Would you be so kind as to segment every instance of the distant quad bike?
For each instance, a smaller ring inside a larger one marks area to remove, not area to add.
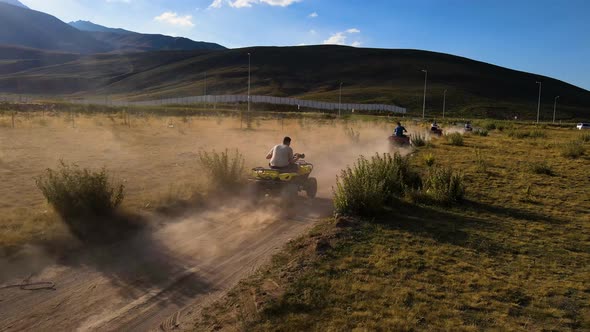
[[[287,200],[291,200],[297,197],[299,192],[304,191],[309,198],[315,198],[317,193],[317,179],[309,176],[313,169],[313,165],[304,160],[305,154],[298,154],[299,158],[294,167],[285,169],[286,170],[258,167],[251,169],[250,187],[252,198],[257,199],[268,194],[271,196],[279,196]]]
[[[473,129],[470,123],[466,123],[464,127],[464,131],[467,132],[472,132],[473,130]]]
[[[393,136],[389,136],[388,139],[391,145],[399,147],[405,146],[409,146],[411,143],[410,137],[408,136],[401,136],[391,135]]]
[[[443,130],[441,128],[437,127],[431,127],[431,134],[435,135],[439,137],[443,135]]]

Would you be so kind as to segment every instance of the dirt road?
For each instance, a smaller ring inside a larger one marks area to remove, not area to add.
[[[254,209],[237,203],[170,221],[160,221],[158,226],[127,243],[105,248],[88,250],[45,267],[33,276],[30,281],[49,281],[55,283],[55,290],[28,290],[1,287],[21,282],[26,275],[18,279],[1,281],[0,289],[0,331],[64,331],[81,330],[121,331],[170,330],[182,326],[184,315],[192,314],[221,296],[241,279],[254,271],[287,242],[311,227],[317,219],[329,215],[331,208],[329,200],[317,199],[313,201],[301,200],[287,216],[270,203]]]

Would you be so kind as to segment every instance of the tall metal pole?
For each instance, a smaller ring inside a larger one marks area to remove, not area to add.
[[[537,117],[537,123],[539,123],[540,117],[540,108],[541,94],[542,82],[537,81],[536,83],[539,84],[539,93],[538,100]]]
[[[248,112],[250,112],[250,96],[251,78],[251,53],[248,53],[248,62],[249,60],[248,67]]]
[[[557,101],[560,97],[561,96],[556,96],[554,99],[554,106],[553,119],[553,123],[555,123],[556,117],[556,109]]]
[[[425,73],[424,89],[423,100],[423,120],[425,117],[425,100],[426,96],[427,78],[427,70],[424,69],[421,71]]]
[[[445,113],[446,99],[446,95],[447,91],[445,88],[444,92],[443,103],[443,120],[445,117]]]
[[[339,93],[339,105],[338,109],[339,113],[338,114],[340,118],[341,115],[341,104],[342,88],[343,82],[340,82]]]

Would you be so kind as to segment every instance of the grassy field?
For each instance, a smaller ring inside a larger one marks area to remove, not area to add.
[[[172,107],[172,112],[121,112],[83,109],[17,113],[13,129],[11,111],[0,115],[0,196],[0,256],[10,256],[27,244],[70,242],[71,235],[35,186],[34,178],[63,161],[94,169],[105,166],[113,177],[126,186],[125,210],[147,214],[206,192],[206,174],[197,166],[198,152],[238,148],[246,158],[247,167],[261,165],[268,148],[287,135],[293,136],[295,149],[308,155],[320,184],[320,197],[330,198],[340,170],[353,163],[359,155],[370,156],[377,152],[403,152],[416,170],[425,175],[431,167],[445,166],[463,174],[467,193],[464,201],[451,206],[419,204],[407,199],[371,220],[342,216],[322,221],[310,234],[291,241],[269,264],[195,319],[195,330],[347,330],[356,328],[370,330],[584,330],[590,328],[590,290],[587,282],[590,278],[590,195],[590,135],[567,125],[535,125],[505,121],[475,120],[473,133],[462,135],[461,123],[450,120],[442,124],[447,136],[429,137],[426,124],[412,119],[403,122],[412,134],[421,134],[428,142],[417,149],[391,150],[385,138],[391,131],[394,118],[357,116],[336,120],[314,115],[293,118],[271,113],[240,121],[239,112],[185,113]]]
[[[540,127],[502,122],[480,121],[475,127],[490,128],[486,133],[464,135],[463,146],[452,145],[443,138],[434,140],[411,155],[412,163],[426,173],[430,164],[448,166],[463,173],[467,187],[466,199],[457,205],[444,207],[403,202],[377,218],[369,220],[343,217],[326,220],[308,235],[291,241],[280,255],[275,256],[271,264],[240,284],[221,301],[205,310],[195,324],[195,330],[280,331],[320,330],[325,331],[358,330],[429,330],[468,331],[485,330],[562,331],[590,329],[590,215],[590,178],[589,135],[570,128]],[[569,153],[571,145],[582,146],[583,155]]]
[[[392,125],[367,119],[361,120],[334,121],[316,115],[300,116],[296,118],[270,113],[259,117],[240,120],[239,113],[231,111],[202,113],[198,110],[186,112],[172,108],[158,112],[125,112],[91,108],[72,108],[65,112],[57,107],[43,112],[16,112],[12,128],[12,111],[0,113],[0,212],[0,256],[13,254],[26,244],[51,242],[58,238],[68,239],[69,234],[35,185],[34,178],[40,176],[48,168],[56,168],[61,160],[94,170],[106,167],[113,179],[125,185],[123,209],[135,213],[149,213],[204,194],[208,191],[207,175],[198,163],[198,152],[203,151],[221,151],[238,149],[246,158],[246,167],[264,166],[266,153],[286,135],[293,136],[295,149],[307,154],[310,161],[322,166],[315,171],[320,183],[320,194],[329,197],[337,171],[356,158],[362,151],[383,152],[388,149],[384,138],[391,130]],[[360,135],[360,141],[351,147],[352,141],[346,128],[352,128]]]

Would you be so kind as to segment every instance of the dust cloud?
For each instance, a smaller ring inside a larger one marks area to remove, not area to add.
[[[139,211],[166,196],[173,200],[183,192],[182,188],[200,188],[207,180],[207,173],[199,167],[197,160],[199,151],[239,150],[245,157],[247,168],[267,165],[266,155],[273,146],[281,143],[284,136],[291,136],[293,151],[306,154],[306,161],[315,165],[311,176],[318,178],[318,197],[313,200],[301,197],[287,207],[274,197],[252,204],[245,193],[207,198],[206,204],[193,207],[174,217],[150,212],[141,212],[148,222],[146,228],[128,241],[98,249],[88,248],[56,260],[38,248],[28,247],[21,253],[26,259],[0,261],[0,281],[32,275],[55,282],[58,289],[54,301],[70,296],[69,286],[83,304],[66,300],[58,316],[44,322],[55,329],[70,330],[78,328],[122,329],[133,321],[134,326],[151,328],[167,315],[212,292],[229,287],[248,272],[252,272],[288,241],[311,227],[315,221],[332,213],[332,189],[341,170],[355,162],[360,155],[369,157],[377,153],[393,152],[410,153],[409,149],[392,148],[387,139],[394,127],[394,123],[382,121],[353,121],[313,118],[292,119],[270,116],[241,121],[238,117],[221,116],[177,117],[94,115],[71,118],[65,116],[23,121],[14,129],[0,129],[3,186],[0,193],[5,198],[0,205],[0,225],[23,231],[35,228],[27,223],[27,217],[13,218],[17,209],[28,208],[31,219],[49,209],[31,179],[50,167],[55,167],[59,160],[92,168],[106,167],[114,178],[126,185],[125,209]],[[30,322],[39,321],[35,313],[12,306],[7,301],[5,310],[15,310],[13,319],[0,322],[0,326],[27,327]],[[36,296],[49,296],[42,293],[28,295],[34,303]],[[61,283],[73,277],[81,283]],[[410,134],[423,129],[407,126]],[[90,306],[98,311],[83,311]],[[133,310],[149,304],[145,310]]]

